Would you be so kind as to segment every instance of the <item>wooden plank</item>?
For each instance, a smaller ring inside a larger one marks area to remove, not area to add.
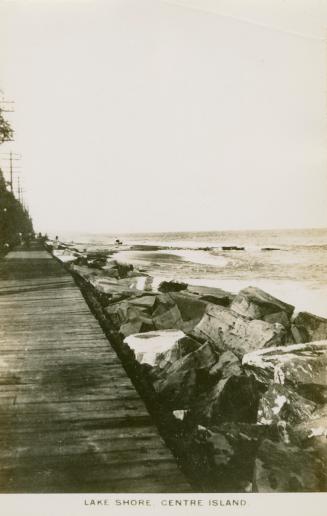
[[[151,492],[182,492],[190,490],[171,453],[162,440],[139,396],[72,278],[45,250],[33,249],[10,253],[0,266],[0,492],[14,493],[19,492]]]

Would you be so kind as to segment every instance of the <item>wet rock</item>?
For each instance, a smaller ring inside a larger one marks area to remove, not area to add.
[[[300,312],[295,318],[293,322],[299,331],[305,335],[308,335],[308,341],[317,341],[327,339],[327,319],[320,317],[314,315],[307,312]]]
[[[305,390],[313,396],[315,392],[326,388],[327,380],[326,370],[327,360],[327,341],[318,341],[318,342],[303,344],[296,344],[280,347],[274,347],[266,349],[254,351],[244,356],[242,363],[243,367],[252,374],[260,381],[267,384],[274,382],[284,385],[292,385],[300,394]]]
[[[321,450],[310,447],[306,448],[297,446],[283,442],[274,442],[268,439],[264,439],[258,449],[255,464],[253,483],[254,491],[259,492],[273,492],[277,493],[286,492],[309,492],[326,491],[327,487],[327,469],[326,456],[321,454]]]
[[[293,388],[278,384],[272,384],[260,399],[257,423],[267,425],[276,424],[280,421],[284,421],[290,424],[297,424],[303,421],[310,419],[317,406],[317,404],[299,395]]]
[[[240,357],[252,350],[274,345],[284,345],[286,335],[284,327],[278,323],[272,324],[259,320],[249,320],[236,314],[232,311],[225,308],[213,305],[208,305],[204,316],[192,332],[192,336],[207,339],[214,343],[220,351],[230,350]]]
[[[141,333],[134,332],[135,334],[129,336],[123,341],[134,351],[137,362],[144,363],[154,366],[160,356],[162,356],[163,352],[171,348],[181,339],[186,336],[181,330],[163,330],[161,331],[156,331]]]
[[[260,289],[255,287],[247,287],[239,292],[239,293],[234,299],[231,305],[231,309],[241,315],[253,319],[260,319],[268,315],[278,312],[285,312],[285,314],[289,319],[292,315],[295,307],[283,302]]]

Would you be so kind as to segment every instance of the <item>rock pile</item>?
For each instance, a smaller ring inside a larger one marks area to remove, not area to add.
[[[242,290],[236,295],[218,289],[165,282],[162,291],[153,291],[148,276],[127,264],[119,264],[110,257],[81,256],[77,254],[75,263],[69,267],[73,273],[84,280],[96,295],[102,306],[103,313],[111,329],[119,338],[121,349],[127,349],[158,403],[175,422],[174,426],[165,430],[174,434],[175,450],[179,455],[197,490],[206,491],[248,492],[327,491],[327,373],[327,320],[305,312],[299,313],[294,317],[294,307],[253,286]]]

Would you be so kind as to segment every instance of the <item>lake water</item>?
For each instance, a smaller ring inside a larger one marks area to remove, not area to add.
[[[217,286],[235,293],[249,285],[257,286],[287,302],[294,304],[297,310],[306,310],[327,318],[327,229],[278,230],[170,233],[151,233],[115,235],[106,234],[96,235],[80,234],[60,235],[61,239],[73,242],[80,247],[90,249],[110,249],[118,237],[124,245],[118,247],[115,257],[121,261],[133,263],[144,268],[146,272],[154,276],[157,283],[165,279],[173,279],[201,285]],[[131,245],[154,245],[160,249],[129,251],[126,247]],[[222,250],[223,246],[231,246],[244,247],[244,250]],[[275,250],[263,250],[263,248],[272,248]]]

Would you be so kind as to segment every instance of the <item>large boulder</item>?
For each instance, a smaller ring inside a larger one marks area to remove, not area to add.
[[[313,341],[311,342],[327,339],[327,319],[311,314],[307,312],[300,312],[295,318],[293,322],[296,328],[305,336],[307,336],[307,341]]]
[[[265,432],[265,428],[260,425],[228,422],[212,427],[205,427],[200,425],[192,432],[189,444],[189,456],[199,450],[199,462],[206,465],[206,469],[202,471],[201,478],[203,478],[205,489],[214,492],[252,492],[252,486],[254,463],[257,449],[261,439]]]
[[[177,306],[181,314],[183,321],[193,321],[194,326],[200,321],[204,314],[207,306],[207,302],[203,301],[196,296],[188,293],[170,293],[170,296],[174,302]]]
[[[326,453],[323,454],[321,448],[311,446],[305,447],[281,441],[273,441],[269,439],[264,439],[258,449],[255,464],[253,482],[254,491],[259,492],[272,492],[276,493],[287,492],[318,492],[327,490],[327,468]]]
[[[197,338],[208,340],[215,344],[220,351],[230,350],[239,357],[253,350],[274,345],[283,345],[285,340],[285,328],[278,323],[272,324],[259,320],[249,320],[224,307],[212,305],[208,305],[205,314],[192,333]]]
[[[180,312],[177,306],[169,294],[160,294],[156,300],[156,307],[152,314],[153,321],[154,325],[157,330],[168,329],[183,329],[183,320]]]
[[[292,425],[311,419],[313,413],[317,407],[316,403],[301,396],[293,389],[280,384],[271,384],[260,400],[259,405],[257,423],[266,425],[277,424],[284,421]]]
[[[156,365],[157,371],[154,373],[158,374],[158,370],[161,372],[162,369],[167,369],[173,364],[185,356],[197,350],[202,345],[197,341],[188,336],[185,336],[180,339],[169,349],[157,357]]]
[[[231,305],[231,309],[241,315],[253,319],[261,319],[268,315],[278,312],[284,312],[288,319],[292,316],[294,310],[294,306],[281,301],[260,289],[255,287],[247,287],[239,292],[239,293],[234,299]],[[273,322],[279,322],[278,320]]]
[[[318,342],[303,344],[295,344],[287,346],[270,348],[256,351],[246,354],[243,358],[242,365],[248,372],[254,375],[260,381],[267,384],[276,383],[290,385],[300,394],[315,401],[323,398],[326,392],[327,380],[326,370],[327,362],[327,341],[318,341]]]
[[[203,425],[214,425],[219,424],[225,421],[241,422],[256,423],[257,419],[258,406],[261,393],[260,386],[253,377],[243,374],[221,379],[218,383],[200,396],[192,406],[189,416],[189,419]]]
[[[141,363],[145,363],[154,366],[157,360],[162,354],[164,352],[173,347],[181,338],[185,337],[185,334],[179,330],[164,330],[160,331],[155,331],[143,333],[130,334],[128,337],[124,339],[124,343],[128,345],[128,347],[134,351],[136,360]]]
[[[159,373],[153,383],[155,389],[159,397],[164,404],[174,410],[189,408],[191,403],[200,392],[206,388],[206,382],[209,378],[209,371],[213,365],[218,359],[218,355],[214,346],[209,343],[205,343],[194,351],[184,356],[167,367],[164,367]]]

